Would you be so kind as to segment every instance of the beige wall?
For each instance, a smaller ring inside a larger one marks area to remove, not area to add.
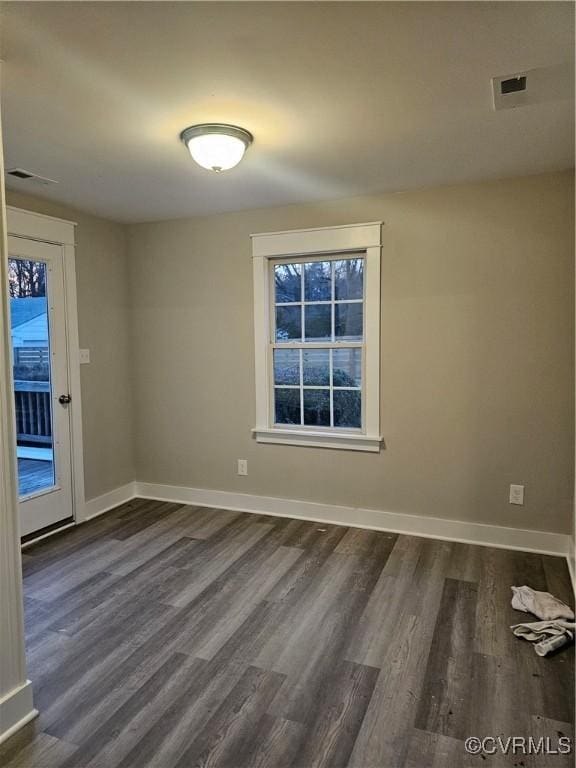
[[[37,199],[8,192],[8,204],[79,221],[77,256],[80,344],[91,349],[92,364],[82,367],[86,492],[89,499],[132,480],[235,491],[562,532],[570,531],[574,465],[574,320],[573,197],[571,174],[560,174],[182,220],[129,226],[129,261],[126,257],[125,227]],[[378,220],[385,220],[382,280],[382,430],[387,447],[379,456],[321,449],[257,445],[250,436],[254,421],[252,285],[249,235],[253,232]],[[510,506],[507,501],[509,483],[526,484],[526,506]],[[235,459],[249,459],[249,476],[240,479],[235,472]]]
[[[133,225],[129,229],[134,359],[136,464],[138,480],[276,496],[560,532],[570,530],[574,464],[574,317],[573,198],[571,173],[532,177],[174,221]],[[250,435],[254,422],[253,330],[250,233],[377,220],[385,221],[382,280],[382,431],[387,447],[379,456],[322,449],[256,444]],[[526,484],[526,506],[508,505],[508,484]],[[235,474],[235,459],[248,458],[250,475],[242,479]]]
[[[76,258],[80,346],[90,349],[91,363],[81,367],[86,498],[90,499],[131,481],[134,477],[132,400],[130,370],[129,319],[129,298],[125,226],[81,213],[75,210],[32,197],[7,191],[7,204],[78,222]]]

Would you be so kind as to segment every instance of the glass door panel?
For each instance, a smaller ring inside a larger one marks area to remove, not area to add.
[[[53,441],[53,427],[51,373],[51,359],[48,296],[49,271],[46,262],[10,257],[9,262],[9,285],[17,443],[19,496],[23,498],[47,491],[55,486],[55,455]]]
[[[71,440],[71,411],[74,406],[69,391],[69,368],[65,305],[64,252],[62,246],[18,236],[8,235],[8,271],[13,367],[17,461],[19,491],[20,535],[26,536],[73,519]]]

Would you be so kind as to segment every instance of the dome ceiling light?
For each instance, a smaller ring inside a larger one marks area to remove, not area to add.
[[[251,133],[240,127],[232,125],[215,123],[192,125],[181,132],[180,137],[182,141],[188,148],[192,157],[201,167],[218,173],[235,167],[241,160],[247,148],[254,141]]]

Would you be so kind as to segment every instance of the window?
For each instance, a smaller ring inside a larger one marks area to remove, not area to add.
[[[379,375],[380,223],[373,224],[253,235],[255,307],[256,377],[256,401],[257,423],[254,431],[258,442],[321,446],[378,452],[380,447],[379,422]]]
[[[273,405],[274,425],[362,429],[362,373],[364,353],[364,290],[363,286],[364,256],[351,255],[334,258],[318,257],[308,260],[271,262],[273,304],[272,353]]]

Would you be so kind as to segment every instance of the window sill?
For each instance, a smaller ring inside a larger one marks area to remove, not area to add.
[[[369,452],[380,452],[382,437],[378,436],[370,436],[351,433],[350,434],[306,431],[302,430],[288,430],[264,428],[253,428],[253,432],[258,443],[281,444],[349,450]]]

